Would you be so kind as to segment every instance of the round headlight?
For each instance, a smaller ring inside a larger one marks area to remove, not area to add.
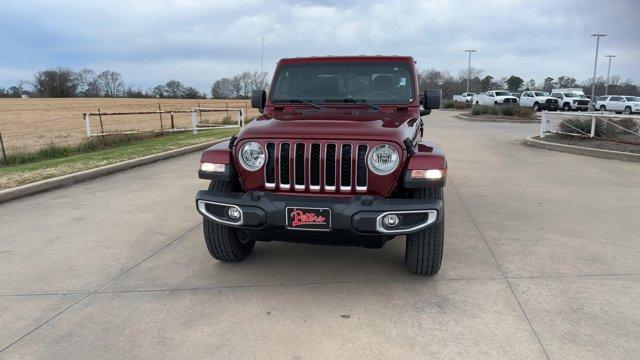
[[[399,155],[395,148],[389,145],[385,144],[381,144],[373,148],[370,152],[368,158],[368,163],[370,170],[379,175],[386,175],[390,173],[395,170],[399,163]]]
[[[240,151],[240,162],[243,167],[247,170],[251,171],[255,171],[259,169],[264,164],[265,160],[265,153],[261,145],[255,142],[246,142],[242,147]]]

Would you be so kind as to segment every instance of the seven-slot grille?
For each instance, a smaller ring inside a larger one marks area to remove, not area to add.
[[[264,170],[265,184],[265,189],[293,190],[302,191],[306,190],[315,191],[334,192],[338,190],[342,192],[352,192],[355,188],[356,192],[366,192],[368,181],[367,155],[369,148],[367,144],[338,143],[266,142],[265,147],[267,157]]]

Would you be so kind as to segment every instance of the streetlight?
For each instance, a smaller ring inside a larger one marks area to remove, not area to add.
[[[600,37],[604,37],[608,35],[604,34],[601,34],[597,33],[593,34],[589,35],[597,38],[596,51],[594,64],[594,68],[592,82],[592,87],[591,100],[589,108],[594,111],[595,90],[595,86],[597,63],[598,56],[599,46]]]
[[[605,57],[609,58],[608,65],[607,77],[605,89],[605,95],[608,95],[608,90],[610,75],[611,61],[613,57],[618,57],[615,55],[605,55]]]
[[[469,53],[468,63],[467,84],[466,91],[468,94],[469,90],[470,72],[471,54],[472,53],[477,51],[473,49],[468,49],[464,51]]]
[[[263,69],[264,51],[264,36],[262,36],[261,39],[261,73],[263,73]]]

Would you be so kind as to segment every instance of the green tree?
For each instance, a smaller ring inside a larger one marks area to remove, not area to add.
[[[507,88],[510,91],[518,91],[524,82],[524,80],[518,76],[512,75],[506,80]]]

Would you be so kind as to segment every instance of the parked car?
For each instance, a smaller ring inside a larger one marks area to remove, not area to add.
[[[518,100],[517,98],[511,95],[508,91],[497,90],[495,91],[489,91],[478,94],[473,96],[473,104],[478,105],[487,105],[491,106],[498,105],[513,105],[517,104]]]
[[[636,113],[640,113],[640,98],[633,96],[607,95],[599,97],[596,103],[596,108],[602,111],[613,111],[617,113],[631,114]]]
[[[557,98],[551,97],[548,93],[540,91],[524,91],[521,95],[519,101],[519,105],[525,107],[531,107],[534,111],[546,110],[550,110],[554,111],[559,109],[559,103]]]
[[[471,102],[473,97],[476,94],[472,92],[466,92],[461,95],[454,95],[453,97],[453,101],[455,101],[469,103]]]
[[[556,89],[552,90],[551,97],[558,99],[559,104],[560,108],[564,111],[576,110],[581,111],[587,111],[591,102],[584,94],[582,90],[568,89]]]
[[[196,196],[196,208],[202,216],[205,242],[212,257],[224,262],[241,262],[252,252],[255,242],[277,240],[336,245],[356,245],[377,249],[398,235],[406,236],[405,263],[411,273],[425,275],[435,274],[440,270],[444,237],[444,210],[443,197],[447,168],[447,163],[441,148],[422,139],[424,125],[421,117],[440,107],[441,91],[425,91],[421,111],[414,59],[407,56],[354,56],[350,57],[316,57],[283,59],[278,62],[268,95],[264,90],[253,90],[251,104],[263,114],[245,127],[227,143],[215,145],[202,153],[199,177],[210,180],[208,190],[199,191]]]

